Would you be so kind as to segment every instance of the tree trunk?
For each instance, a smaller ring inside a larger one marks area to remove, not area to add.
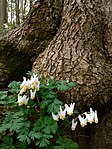
[[[111,102],[112,94],[112,52],[111,36],[112,28],[112,16],[111,12],[112,8],[112,4],[111,0],[96,0],[92,1],[88,0],[64,0],[60,2],[59,0],[43,0],[40,2],[35,3],[34,7],[31,11],[26,22],[22,24],[19,28],[13,30],[6,35],[0,43],[0,64],[2,63],[8,70],[6,78],[11,78],[13,73],[19,68],[21,73],[18,75],[13,74],[17,77],[22,76],[23,72],[22,70],[27,71],[29,66],[31,67],[32,62],[34,61],[33,66],[33,71],[34,71],[43,77],[51,76],[57,80],[63,80],[73,81],[77,82],[78,86],[74,89],[67,92],[62,95],[65,103],[75,102],[78,107],[80,111],[84,111],[88,110],[90,106],[94,109],[98,109],[99,124],[95,125],[90,125],[85,128],[80,128],[74,133],[72,133],[74,139],[78,140],[80,149],[112,149],[112,137],[111,133],[112,127],[112,106]],[[3,79],[4,73],[2,70],[1,78]],[[10,63],[15,62],[15,67]],[[18,53],[22,57],[18,57]],[[7,62],[7,54],[9,59]],[[34,59],[31,62],[30,59]],[[61,25],[60,22],[60,17],[61,19]],[[36,56],[38,58],[35,60]],[[21,67],[22,64],[23,70]]]
[[[7,23],[7,1],[5,0],[0,0],[0,8],[1,6],[0,11],[0,40],[2,38],[4,31],[4,24]]]
[[[105,15],[107,14],[101,9],[103,5],[102,1],[97,1],[91,2],[88,0],[82,2],[78,1],[69,2],[65,0],[62,17],[61,23],[59,31],[50,43],[48,47],[43,53],[39,55],[33,66],[33,70],[38,73],[45,77],[51,76],[58,80],[65,79],[69,81],[75,81],[78,83],[78,87],[75,92],[70,93],[71,100],[75,99],[78,104],[84,106],[81,102],[89,106],[93,104],[101,105],[106,103],[110,100],[112,88],[111,76],[112,76],[111,50],[111,48],[106,46],[108,46],[105,41],[109,38],[109,34],[107,37],[106,32],[111,28],[107,28],[108,26],[105,21],[107,19]],[[112,41],[107,41],[110,42]]]
[[[30,13],[24,23],[19,26],[19,27],[8,32],[0,42],[0,88],[6,87],[6,86],[10,81],[14,80],[18,80],[22,79],[22,76],[29,70],[31,70],[32,63],[39,53],[43,51],[49,43],[52,38],[56,33],[59,27],[60,23],[61,13],[62,9],[62,5],[63,3],[59,1],[49,0],[48,1],[44,0],[45,1],[37,2],[35,3]]]
[[[102,0],[97,1],[97,0],[92,1],[88,0],[70,0],[64,0],[64,4],[61,22],[60,26],[59,31],[50,43],[44,52],[40,54],[36,60],[33,65],[33,70],[37,73],[44,77],[50,76],[58,80],[63,80],[74,81],[78,83],[77,88],[68,92],[64,93],[64,101],[68,103],[75,101],[80,110],[83,111],[88,107],[92,107],[98,110],[99,116],[100,121],[98,126],[92,126],[89,128],[85,129],[85,133],[81,131],[85,137],[77,137],[81,149],[88,149],[112,149],[112,136],[109,130],[112,129],[112,117],[111,119],[112,107],[111,101],[112,95],[112,51],[111,42],[112,20],[111,10],[112,2],[110,1],[107,2]],[[75,135],[80,136],[80,132]]]
[[[0,5],[2,9],[0,9],[0,30],[2,26],[3,28],[3,24],[7,23],[7,10],[6,12],[7,6],[7,1],[6,0],[2,1],[4,0],[0,0]]]
[[[20,17],[19,12],[20,14],[19,4],[19,0],[15,0],[15,6],[16,18],[16,25],[20,24]]]

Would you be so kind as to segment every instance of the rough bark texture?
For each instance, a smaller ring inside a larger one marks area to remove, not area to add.
[[[64,4],[62,18],[60,27],[58,32],[44,52],[40,54],[36,61],[34,62],[33,69],[35,72],[40,74],[44,77],[51,76],[57,80],[65,79],[71,81],[75,81],[79,84],[77,88],[68,92],[64,94],[65,96],[64,100],[68,103],[68,102],[75,101],[77,106],[83,111],[88,107],[98,108],[98,113],[103,113],[99,117],[101,118],[98,126],[93,127],[85,129],[84,136],[85,134],[85,140],[84,137],[76,138],[79,140],[80,148],[85,149],[85,148],[92,149],[107,149],[105,148],[112,149],[112,142],[111,144],[112,137],[111,132],[108,131],[112,128],[112,120],[111,116],[112,110],[112,106],[111,104],[112,98],[112,45],[111,38],[112,38],[111,34],[112,30],[112,18],[111,11],[112,1],[93,0],[95,1],[86,0],[80,1],[82,0],[64,0]],[[107,121],[104,123],[105,119]]]
[[[0,5],[2,9],[0,9],[0,31],[2,26],[3,28],[3,24],[6,23],[7,23],[7,10],[6,12],[7,5],[7,1],[5,0],[4,1],[0,0]]]
[[[110,99],[112,88],[112,84],[111,80],[112,74],[112,69],[111,58],[108,51],[112,49],[106,49],[104,40],[105,30],[105,23],[104,25],[105,13],[100,9],[101,1],[95,2],[90,3],[89,1],[83,2],[78,1],[68,2],[65,0],[61,25],[58,33],[50,43],[48,47],[37,59],[34,64],[33,69],[37,73],[41,74],[45,77],[48,76],[52,76],[58,80],[62,79],[66,79],[70,81],[76,81],[79,85],[75,92],[71,92],[70,97],[71,100],[75,100],[81,104],[86,102],[86,105],[96,104],[99,105],[104,104]]]
[[[18,27],[17,28],[10,31],[6,34],[0,42],[0,88],[4,87],[4,85],[8,83],[12,80],[18,80],[29,70],[31,70],[32,63],[35,58],[37,57],[40,52],[42,52],[49,43],[52,38],[56,33],[59,27],[60,23],[61,13],[62,9],[63,1],[55,0],[57,1],[51,0],[43,0],[39,2],[36,2],[34,6],[31,10],[31,11],[27,17],[26,21]]]
[[[63,94],[65,102],[69,103],[74,101],[81,111],[85,111],[89,109],[90,106],[98,110],[99,124],[95,125],[90,125],[85,128],[79,128],[74,132],[70,132],[70,135],[75,139],[73,140],[78,140],[80,149],[112,149],[112,132],[111,134],[112,126],[112,78],[112,18],[112,0],[62,0],[64,1],[56,0],[42,0],[39,2],[35,3],[34,7],[31,11],[29,15],[28,20],[19,27],[15,29],[10,32],[1,40],[0,45],[0,66],[6,66],[4,70],[0,68],[1,73],[0,76],[0,81],[6,77],[7,78],[12,77],[12,81],[13,79],[12,75],[15,71],[14,78],[16,75],[16,78],[22,76],[28,69],[32,65],[32,61],[36,61],[33,64],[33,71],[34,71],[44,77],[51,76],[57,80],[65,79],[69,81],[75,81],[78,83],[78,87]],[[8,67],[12,66],[12,62],[16,64],[15,67]],[[60,23],[60,17],[61,19],[61,26]],[[8,71],[5,71],[7,67]],[[42,51],[45,49],[44,53]],[[63,12],[61,12],[63,8]],[[18,73],[20,70],[20,74]],[[41,54],[38,53],[42,52]],[[36,60],[35,59],[38,56]]]

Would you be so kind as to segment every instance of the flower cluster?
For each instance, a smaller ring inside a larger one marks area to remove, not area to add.
[[[72,123],[71,128],[73,130],[75,130],[78,123],[79,120],[81,126],[84,127],[88,123],[92,124],[93,122],[98,123],[98,121],[97,110],[93,111],[91,107],[89,112],[87,112],[83,113],[74,119],[72,119]],[[69,107],[66,103],[63,110],[61,106],[60,105],[60,110],[56,116],[52,111],[52,116],[54,120],[58,121],[59,119],[64,120],[66,118],[66,114],[67,115],[71,116],[73,114],[75,103],[71,103]]]
[[[60,110],[56,116],[52,111],[52,116],[54,120],[58,121],[59,119],[59,118],[63,120],[64,120],[66,116],[66,112],[69,116],[73,114],[73,110],[74,110],[75,103],[71,103],[69,107],[66,103],[65,105],[65,109],[63,111],[61,106],[60,105]]]
[[[31,75],[31,79],[26,80],[25,76],[24,78],[23,76],[23,81],[20,86],[20,90],[21,89],[18,95],[18,104],[21,106],[25,104],[26,105],[28,103],[29,97],[28,97],[25,95],[22,94],[26,94],[27,91],[30,91],[30,98],[33,99],[35,98],[36,92],[37,91],[39,90],[40,83],[37,75],[35,74],[34,73],[32,77]]]

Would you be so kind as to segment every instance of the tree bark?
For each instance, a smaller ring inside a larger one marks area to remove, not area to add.
[[[73,92],[69,94],[71,100],[75,99],[78,105],[78,103],[84,106],[81,102],[89,106],[93,104],[101,105],[106,103],[110,100],[112,88],[111,76],[112,76],[111,50],[107,45],[105,41],[109,36],[105,34],[108,30],[107,25],[104,20],[107,19],[105,12],[101,9],[103,6],[103,1],[98,1],[90,2],[89,0],[81,2],[82,1],[73,2],[65,0],[62,17],[61,23],[59,31],[50,43],[48,47],[43,53],[39,55],[33,66],[33,70],[38,73],[44,76],[44,77],[51,76],[58,80],[65,79],[69,81],[76,81],[78,84],[78,88]]]
[[[20,19],[19,10],[20,12],[19,5],[19,0],[16,0],[15,2],[15,6],[16,18],[16,25],[19,25],[20,23]]]
[[[85,129],[85,133],[81,131],[85,137],[76,137],[77,138],[82,149],[101,149],[112,148],[112,142],[111,144],[112,137],[111,132],[108,131],[112,128],[112,120],[111,116],[112,110],[112,77],[112,44],[111,40],[112,22],[112,17],[111,13],[112,7],[112,2],[110,1],[96,0],[92,1],[88,0],[64,0],[64,4],[61,22],[60,26],[59,31],[50,43],[44,52],[39,55],[33,65],[33,70],[37,73],[44,77],[50,76],[57,80],[63,80],[74,81],[78,83],[77,88],[64,93],[64,102],[70,103],[74,101],[81,111],[88,109],[87,107],[92,107],[98,110],[99,116],[100,121],[98,126],[92,126],[89,128]],[[80,132],[75,134],[80,136]],[[106,121],[104,125],[105,119]]]
[[[59,27],[60,23],[61,14],[63,2],[58,0],[55,1],[51,0],[45,0],[38,2],[39,1],[36,2],[31,10],[30,15],[28,15],[26,20],[25,21],[25,22],[15,29],[12,30],[7,33],[0,42],[0,88],[6,87],[7,84],[13,80],[20,80],[25,73],[29,70],[31,70],[32,63],[39,53],[43,51],[49,43],[52,38],[56,33]]]
[[[4,0],[0,0],[0,8],[1,6],[0,11],[0,40],[2,38],[4,31],[4,24],[7,23],[7,1],[6,0],[2,1]]]
[[[112,8],[112,4],[111,0],[96,0],[92,1],[88,0],[64,0],[60,2],[59,0],[43,0],[40,2],[35,3],[34,7],[31,11],[29,16],[27,20],[18,28],[9,32],[2,40],[0,43],[0,64],[4,66],[8,69],[8,73],[6,70],[7,78],[12,77],[14,72],[19,68],[21,73],[17,76],[19,77],[24,74],[22,70],[28,71],[29,66],[31,67],[33,61],[33,71],[37,73],[43,77],[51,76],[57,80],[63,80],[74,81],[78,83],[77,87],[69,91],[62,94],[63,100],[68,103],[72,102],[76,102],[76,106],[78,106],[79,110],[83,112],[87,110],[91,107],[98,110],[99,124],[95,125],[90,125],[85,128],[81,128],[77,129],[75,133],[71,133],[74,139],[78,140],[80,149],[112,149],[112,142],[111,144],[112,137],[111,133],[112,127],[112,116],[111,118],[112,110],[112,51],[111,33],[112,31],[112,17],[111,12]],[[4,72],[2,71],[1,79],[3,79]],[[19,65],[12,65],[11,62]],[[8,54],[9,61],[7,61],[7,56]],[[61,18],[61,24],[59,23]],[[19,57],[22,55],[24,57]],[[35,60],[36,56],[38,58]]]
[[[2,26],[3,28],[3,24],[7,23],[7,10],[6,12],[7,6],[7,1],[6,0],[2,1],[4,0],[0,0],[0,5],[2,9],[0,9],[0,30]]]

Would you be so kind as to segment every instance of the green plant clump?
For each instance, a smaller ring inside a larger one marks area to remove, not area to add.
[[[70,89],[76,86],[76,83],[68,83],[64,81],[57,82],[51,79],[47,80],[38,79],[37,75],[33,74],[32,76],[28,76],[29,78],[27,81],[25,77],[23,81],[24,82],[18,82],[14,81],[10,83],[8,87],[9,89],[6,91],[0,91],[0,149],[55,149],[78,149],[78,145],[71,139],[66,137],[65,133],[67,128],[71,125],[69,121],[66,117],[63,121],[59,122],[54,120],[52,116],[52,112],[53,113],[57,114],[63,104],[63,103],[59,96],[59,93]]]
[[[0,125],[0,149],[37,149],[35,148],[42,149],[78,149],[78,144],[74,142],[74,140],[70,132],[68,136],[68,128],[72,127],[71,128],[71,132],[75,130],[78,123],[84,128],[88,123],[92,124],[93,122],[98,123],[97,110],[93,111],[90,107],[90,111],[79,114],[77,110],[74,111],[75,103],[71,103],[70,105],[63,103],[64,99],[60,99],[60,93],[71,89],[72,88],[76,87],[76,83],[72,82],[63,81],[57,82],[51,79],[42,80],[38,78],[37,74],[29,72],[29,78],[27,79],[23,76],[23,82],[18,82],[14,81],[9,84],[7,91],[0,91],[0,120],[1,118]]]

